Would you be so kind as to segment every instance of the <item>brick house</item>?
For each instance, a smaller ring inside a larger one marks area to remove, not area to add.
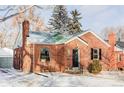
[[[116,37],[114,33],[110,33],[108,37],[108,42],[107,42],[102,39],[97,35],[94,32],[90,31],[82,32],[75,35],[63,35],[61,34],[44,31],[29,31],[29,21],[25,20],[22,25],[23,30],[22,33],[22,45],[14,49],[14,60],[13,65],[15,69],[23,70],[25,72],[32,72],[51,71],[59,71],[63,72],[67,70],[76,68],[79,69],[87,70],[87,68],[89,65],[94,59],[99,61],[102,65],[103,70],[111,70],[116,69],[123,66],[122,65],[124,60],[124,57],[123,50],[116,46]]]

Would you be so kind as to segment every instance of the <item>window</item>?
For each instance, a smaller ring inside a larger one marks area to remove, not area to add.
[[[96,60],[100,60],[101,58],[101,49],[97,48],[91,48],[91,59],[94,60],[95,59]]]
[[[118,62],[122,61],[121,60],[121,56],[122,55],[118,54],[117,59]]]
[[[93,49],[93,59],[99,59],[99,49]]]
[[[47,61],[50,61],[49,50],[47,48],[43,48],[42,50],[41,48],[40,58],[41,60],[44,59]]]

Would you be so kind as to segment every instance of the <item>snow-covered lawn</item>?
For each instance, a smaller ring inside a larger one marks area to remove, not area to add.
[[[81,75],[73,75],[71,74],[54,72],[50,73],[41,73],[41,75],[38,75],[33,73],[29,74],[25,74],[22,72],[12,69],[1,69],[0,67],[0,86],[3,87],[100,87],[105,86],[103,87],[118,86],[124,86],[124,72],[101,72],[100,74],[96,75],[91,75],[87,76]]]

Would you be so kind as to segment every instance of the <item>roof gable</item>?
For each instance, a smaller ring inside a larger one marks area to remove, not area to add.
[[[91,31],[87,31],[79,35],[78,36],[80,37],[86,34],[90,33],[98,39],[107,46],[109,47],[111,46],[100,37],[98,35]]]
[[[87,46],[89,45],[84,41],[78,37],[73,37],[75,38],[72,38],[64,43],[65,44],[66,44],[76,39],[79,40],[79,41]]]

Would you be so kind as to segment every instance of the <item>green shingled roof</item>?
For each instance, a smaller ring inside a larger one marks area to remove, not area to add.
[[[57,33],[45,32],[44,31],[40,32],[34,32],[30,31],[28,40],[33,43],[37,43],[46,44],[46,43],[49,44],[59,44],[63,43],[76,36],[77,35],[82,34],[80,33],[79,33],[75,35],[70,35]]]
[[[82,33],[84,32],[81,32],[74,35],[61,34],[56,32],[52,32],[42,31],[29,31],[29,37],[27,37],[27,39],[30,43],[41,44],[61,44],[78,35]],[[22,32],[20,32],[16,42],[14,48],[21,47],[22,45]]]

